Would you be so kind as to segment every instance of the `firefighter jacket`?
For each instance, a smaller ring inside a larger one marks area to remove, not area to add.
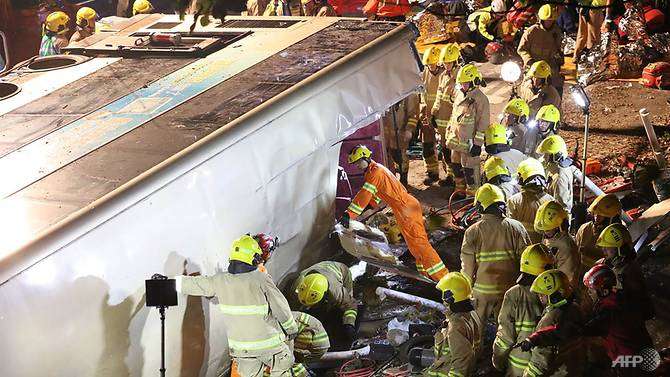
[[[549,84],[544,85],[535,93],[532,87],[532,83],[530,79],[527,79],[521,86],[519,91],[520,97],[528,103],[530,111],[529,116],[530,119],[534,119],[536,114],[541,107],[547,105],[553,105],[560,109],[561,107],[561,99],[560,95],[555,87]]]
[[[609,266],[614,272],[617,277],[617,291],[621,293],[625,301],[630,303],[642,313],[645,320],[650,319],[654,316],[654,308],[648,292],[642,271],[639,264],[636,259],[634,254],[624,256],[616,256],[612,258],[603,258],[596,263],[603,263]]]
[[[421,116],[427,121],[433,110],[437,97],[441,79],[445,72],[442,68],[439,68],[435,74],[426,66],[423,72],[423,81],[424,89],[421,93],[421,102],[420,106]]]
[[[316,318],[306,313],[294,311],[292,313],[298,328],[298,334],[294,341],[293,348],[296,361],[300,363],[314,361],[318,360],[327,352],[330,347],[329,337],[321,322]]]
[[[562,43],[563,35],[560,29],[555,22],[550,29],[545,29],[541,23],[536,23],[524,32],[519,43],[517,50],[523,61],[525,67],[529,67],[535,62],[543,60],[547,62],[552,69],[552,81],[555,82],[560,76],[560,68],[563,63]]]
[[[453,108],[453,100],[455,85],[455,76],[454,72],[449,72],[445,71],[440,77],[438,88],[433,106],[432,105],[431,115],[435,117],[435,122],[439,128],[448,128],[449,122]]]
[[[467,24],[470,31],[477,31],[481,36],[490,41],[494,41],[494,36],[488,31],[488,27],[492,20],[492,6],[487,7],[476,10],[468,16],[467,20]],[[487,13],[490,16],[487,18],[482,16]]]
[[[542,189],[535,186],[528,186],[526,187],[521,187],[521,192],[517,193],[507,200],[507,209],[509,217],[522,223],[528,234],[532,243],[539,243],[542,239],[542,235],[534,231],[534,221],[537,209],[544,203],[554,199]]]
[[[325,295],[323,301],[329,309],[334,308],[343,312],[342,322],[346,325],[355,325],[357,314],[357,304],[354,298],[353,289],[353,282],[351,273],[348,267],[342,263],[331,261],[322,261],[302,271],[296,280],[290,294],[294,296],[291,303],[298,303],[299,301],[295,292],[298,284],[301,278],[312,272],[315,272],[324,275],[328,281],[328,290]],[[296,304],[296,308],[301,305]]]
[[[445,325],[435,334],[434,353],[435,360],[432,365],[423,372],[423,376],[432,377],[465,377],[473,375],[477,355],[479,348],[482,325],[478,316],[474,310],[455,313],[449,311],[446,315]]]
[[[506,376],[522,376],[531,356],[530,352],[525,352],[518,348],[512,349],[512,346],[524,340],[534,331],[537,324],[542,315],[544,307],[540,301],[538,295],[530,291],[530,285],[516,284],[505,293],[498,318],[498,329],[493,345],[492,361],[495,368],[501,371],[506,371]]]
[[[575,172],[579,170],[574,165],[570,165],[566,167],[562,167],[555,163],[547,163],[545,165],[548,181],[548,193],[553,196],[555,200],[559,202],[566,210],[570,215],[572,210],[574,197],[574,188],[573,183],[575,179]]]
[[[407,148],[413,133],[417,126],[419,117],[420,97],[418,93],[413,93],[396,104],[383,116],[382,120],[384,135],[390,149],[398,149],[397,142],[400,141],[400,148],[403,153]],[[396,139],[395,127],[397,127],[398,134]],[[402,157],[403,161],[407,159],[404,154]]]
[[[595,265],[596,261],[604,257],[602,250],[595,244],[602,229],[597,229],[594,222],[590,221],[580,226],[576,234],[575,240],[578,247],[578,252],[581,257],[581,261],[584,271],[586,271]]]
[[[556,268],[566,274],[572,287],[577,291],[582,286],[581,277],[582,273],[581,260],[576,243],[570,234],[566,231],[557,233],[553,238],[546,238],[542,241],[549,249],[554,258]]]
[[[363,9],[364,14],[369,15],[375,15],[378,17],[386,17],[388,18],[405,16],[407,14],[412,10],[408,0],[368,0]]]
[[[447,134],[447,147],[452,150],[464,153],[469,153],[470,147],[474,144],[480,146],[484,145],[485,135],[485,131],[490,124],[490,107],[488,99],[479,88],[474,88],[464,94],[462,90],[457,90],[455,95],[452,113]]]
[[[521,254],[529,242],[528,236],[522,224],[515,220],[490,214],[483,214],[480,220],[466,229],[461,250],[461,272],[468,276],[473,283],[473,292],[477,294],[502,296],[514,284],[519,272],[519,263]]]
[[[211,297],[216,296],[219,302],[219,307],[223,314],[226,333],[231,356],[245,358],[272,355],[288,349],[285,341],[294,337],[298,331],[298,327],[290,310],[287,300],[277,288],[269,275],[255,269],[249,272],[235,274],[227,273],[220,273],[213,276],[180,276],[176,278],[178,291],[187,295]]]
[[[535,347],[531,350],[531,357],[523,375],[529,377],[550,376],[581,376],[586,360],[586,352],[584,352],[580,330],[583,323],[582,312],[576,303],[570,301],[564,302],[558,306],[548,305],[538,323],[537,330],[529,337]]]

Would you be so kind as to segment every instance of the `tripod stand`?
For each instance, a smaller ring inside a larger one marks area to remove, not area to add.
[[[166,368],[165,367],[165,312],[166,306],[158,306],[159,311],[161,323],[161,366],[159,370],[161,377],[165,377]]]
[[[161,274],[154,274],[151,279],[145,280],[146,294],[146,305],[149,307],[155,307],[159,309],[159,312],[161,324],[161,365],[159,371],[161,377],[164,377],[166,372],[165,363],[165,311],[167,307],[173,306],[177,306],[177,297],[176,284],[174,279],[169,279]]]

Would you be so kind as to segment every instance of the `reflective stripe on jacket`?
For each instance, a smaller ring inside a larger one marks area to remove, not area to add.
[[[306,313],[294,311],[292,313],[298,327],[298,334],[294,341],[294,353],[297,362],[306,362],[319,360],[328,350],[330,347],[329,337],[322,323],[316,318]]]
[[[532,243],[539,243],[542,239],[542,235],[534,231],[534,222],[537,209],[544,203],[553,200],[553,197],[545,192],[544,190],[533,187],[522,187],[520,192],[514,195],[507,200],[507,208],[508,216],[522,223],[528,234]]]
[[[435,335],[434,351],[435,359],[432,365],[423,372],[423,376],[436,377],[464,377],[473,375],[476,358],[479,350],[481,329],[481,322],[475,311],[470,312],[448,313],[446,316],[445,327],[441,328]]]

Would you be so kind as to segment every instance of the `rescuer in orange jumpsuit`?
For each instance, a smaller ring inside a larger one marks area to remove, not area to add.
[[[422,274],[438,282],[448,271],[428,240],[424,225],[422,208],[418,200],[409,194],[394,174],[382,165],[377,163],[371,159],[371,151],[364,145],[358,145],[349,153],[348,162],[365,171],[365,181],[363,187],[354,198],[340,221],[343,226],[348,227],[350,219],[354,219],[363,212],[368,205],[376,206],[383,200],[391,207],[399,225],[410,252],[416,260],[417,270]]]

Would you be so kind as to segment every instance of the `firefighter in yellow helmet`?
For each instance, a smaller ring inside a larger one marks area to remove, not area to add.
[[[468,278],[459,272],[450,272],[441,279],[436,286],[442,293],[443,301],[448,308],[443,326],[435,335],[434,354],[435,358],[433,362],[421,375],[428,377],[439,376],[459,377],[472,376],[475,371],[475,365],[480,343],[482,328],[482,324],[478,315],[474,309],[471,294],[472,290]]]
[[[527,147],[531,149],[529,156],[539,159],[543,155],[536,150],[540,144],[545,138],[558,133],[561,117],[559,109],[553,105],[545,105],[539,109],[534,118],[528,124],[528,129],[525,135]]]
[[[341,312],[344,332],[352,340],[356,334],[357,303],[354,297],[352,274],[348,267],[343,263],[332,261],[323,261],[303,270],[293,284],[290,293],[290,300],[292,307],[309,309],[320,308],[328,310],[337,310]]]
[[[503,110],[502,119],[501,123],[506,126],[510,132],[509,137],[511,140],[510,148],[518,150],[525,155],[529,155],[532,151],[526,146],[526,135],[528,130],[527,125],[530,119],[529,115],[530,111],[529,107],[525,100],[521,98],[513,98],[508,102]]]
[[[525,369],[530,359],[530,352],[525,352],[518,348],[512,349],[513,345],[524,340],[534,331],[537,324],[542,315],[544,307],[537,294],[531,292],[530,288],[535,278],[543,272],[553,268],[553,260],[547,247],[541,244],[531,244],[521,253],[520,266],[520,274],[516,280],[517,284],[512,287],[505,293],[498,319],[498,329],[493,345],[492,363],[498,371],[505,372],[505,376],[514,377],[522,377]]]
[[[544,238],[543,242],[549,249],[555,260],[556,268],[565,273],[568,278],[570,283],[578,291],[582,291],[576,288],[581,287],[580,280],[582,272],[581,264],[581,260],[576,243],[569,232],[568,218],[568,214],[562,205],[557,200],[552,200],[544,203],[538,208],[534,223],[535,231],[542,234]]]
[[[305,16],[326,17],[338,17],[333,7],[325,0],[301,0],[302,10]]]
[[[138,14],[149,14],[153,12],[154,8],[151,2],[147,0],[135,0],[133,4],[133,16],[137,15]]]
[[[61,49],[67,46],[69,42],[65,34],[69,31],[69,25],[70,19],[68,15],[61,11],[57,11],[48,15],[43,26],[43,35],[40,46],[39,53],[40,56],[47,56],[56,55],[61,53]]]
[[[582,264],[585,271],[591,268],[600,259],[604,257],[603,251],[596,244],[597,239],[601,232],[608,226],[615,223],[620,223],[620,216],[622,208],[621,203],[615,194],[602,194],[595,199],[588,208],[588,212],[592,215],[593,220],[581,225],[576,234],[575,238],[581,257]]]
[[[523,375],[528,377],[551,376],[581,376],[586,362],[582,336],[580,332],[583,324],[583,315],[574,298],[573,290],[564,273],[556,269],[545,271],[535,278],[531,286],[531,291],[538,294],[546,307],[535,331],[527,338],[514,346],[524,351],[530,351],[531,356]]]
[[[507,200],[508,215],[512,218],[521,222],[527,231],[532,242],[537,243],[541,242],[543,236],[539,233],[535,232],[534,223],[537,210],[543,203],[553,200],[552,196],[546,193],[546,177],[544,169],[541,162],[532,158],[528,158],[519,165],[518,172],[518,181],[521,186],[521,192],[517,193]]]
[[[467,19],[467,25],[470,32],[470,40],[478,46],[486,46],[487,43],[494,41],[495,37],[492,33],[495,25],[492,6],[489,6],[476,10],[469,15]]]
[[[485,182],[497,186],[503,192],[505,200],[506,200],[515,194],[519,192],[519,187],[515,179],[511,178],[513,177],[504,160],[498,157],[489,157],[484,164],[484,174]]]
[[[76,18],[76,31],[71,37],[69,43],[73,44],[82,40],[94,34],[95,32],[95,21],[97,17],[95,10],[89,7],[82,7],[77,11]]]
[[[430,123],[436,125],[440,139],[440,148],[442,152],[442,158],[447,179],[439,181],[441,186],[453,185],[453,173],[450,168],[450,152],[448,149],[446,141],[446,135],[453,107],[453,101],[458,64],[457,63],[460,58],[460,49],[457,43],[450,43],[443,46],[440,51],[439,63],[443,68],[444,72],[440,77],[437,93],[431,112],[432,119]]]
[[[562,42],[563,36],[562,32],[556,23],[558,16],[558,10],[555,5],[545,4],[538,9],[538,23],[526,29],[522,35],[517,50],[523,61],[526,68],[529,69],[535,62],[544,61],[551,67],[551,78],[552,84],[561,95],[564,78],[559,71],[563,63]]]
[[[600,42],[601,32],[605,18],[605,9],[601,8],[611,4],[611,0],[584,0],[579,2],[579,5],[583,5],[588,7],[577,7],[579,15],[578,28],[575,46],[573,55],[575,63],[577,63],[582,52],[585,48],[589,50],[598,46]],[[608,17],[608,22],[612,22],[610,17]],[[608,8],[608,15],[612,13]]]
[[[548,63],[544,59],[533,63],[530,67],[526,75],[527,78],[522,85],[520,89],[520,97],[526,101],[529,107],[530,113],[530,117],[534,118],[540,108],[546,105],[553,105],[559,109],[561,106],[561,97],[558,91],[551,83],[552,71]]]
[[[615,273],[617,277],[617,283],[616,290],[622,294],[627,302],[636,303],[635,307],[643,313],[643,318],[648,319],[652,318],[654,314],[653,305],[648,293],[643,275],[639,263],[636,258],[637,256],[633,248],[633,241],[627,227],[619,223],[614,223],[604,228],[598,237],[596,244],[604,253],[605,257],[596,262],[604,264],[611,268]]]
[[[476,304],[476,310],[483,323],[489,320],[497,321],[498,315],[504,294],[515,282],[518,275],[519,261],[522,252],[529,243],[529,237],[521,223],[505,216],[506,208],[504,196],[499,188],[490,184],[484,184],[477,191],[474,202],[482,218],[466,229],[461,249],[461,271],[473,284],[473,294]]]
[[[481,74],[474,64],[466,64],[459,69],[456,79],[457,87],[452,113],[447,134],[447,146],[451,151],[451,165],[455,178],[457,190],[466,189],[467,195],[473,195],[480,183],[480,156],[485,137],[485,130],[490,124],[490,107],[488,99],[479,88],[482,85],[486,85]]]
[[[388,156],[391,156],[394,166],[389,166],[390,169],[400,175],[400,182],[407,187],[408,183],[409,160],[406,152],[409,147],[409,143],[413,135],[416,130],[419,119],[420,97],[418,93],[413,93],[394,105],[382,116],[382,123],[384,139],[386,142]]]
[[[269,275],[258,270],[257,266],[261,260],[262,251],[256,240],[247,234],[234,241],[230,253],[230,262],[226,273],[219,273],[213,276],[181,276],[176,278],[177,291],[192,296],[217,297],[223,316],[230,354],[235,361],[241,376],[262,377],[267,369],[270,376],[291,376],[291,369],[294,363],[294,358],[287,343],[298,334],[298,326],[292,314],[287,300],[277,288]]]
[[[439,180],[439,163],[436,151],[436,144],[437,140],[436,133],[437,124],[433,113],[439,89],[441,78],[446,72],[444,67],[440,63],[440,56],[441,50],[439,46],[429,46],[424,52],[422,58],[422,62],[424,66],[423,77],[423,81],[424,89],[421,94],[421,103],[420,107],[423,154],[427,175],[424,181],[424,185],[430,185]]]
[[[541,142],[537,149],[537,153],[543,155],[544,165],[548,178],[548,193],[554,197],[565,209],[570,217],[572,212],[574,192],[574,182],[580,183],[581,173],[573,164],[573,160],[568,156],[568,152],[566,144],[562,137],[558,135],[550,135]]]
[[[517,149],[512,149],[510,137],[511,131],[505,126],[498,123],[493,123],[485,130],[485,150],[489,156],[492,156],[502,158],[505,162],[512,176],[516,176],[518,166],[523,160],[527,159],[527,156]]]

